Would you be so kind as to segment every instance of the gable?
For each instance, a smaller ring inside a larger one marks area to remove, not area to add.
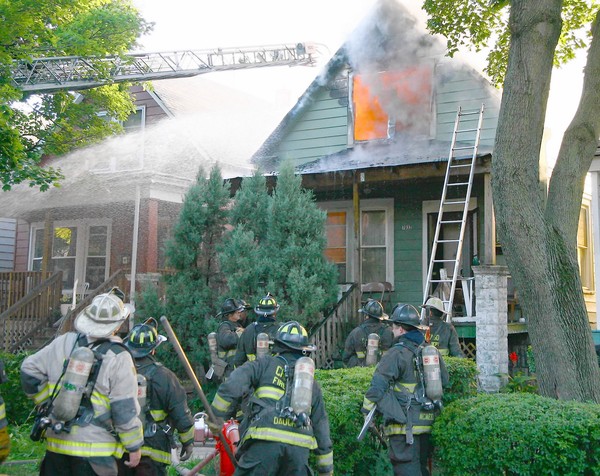
[[[459,107],[464,111],[477,111],[483,103],[486,109],[480,140],[480,150],[482,154],[490,153],[493,146],[500,102],[500,93],[480,74],[459,59],[445,57],[438,38],[422,33],[400,33],[381,26],[381,18],[374,16],[380,20],[374,22],[371,33],[364,25],[350,38],[253,157],[253,161],[265,171],[274,171],[282,161],[291,160],[297,166],[315,165],[320,171],[337,170],[342,156],[350,158],[354,151],[361,151],[362,158],[355,158],[352,168],[373,167],[373,151],[385,149],[385,165],[446,160]],[[382,1],[383,13],[406,29],[416,23],[412,20],[398,20],[410,14],[394,2]],[[464,128],[477,127],[475,115],[471,122],[463,121]],[[330,168],[321,163],[333,155],[337,155]],[[410,148],[419,152],[412,158],[405,157]]]

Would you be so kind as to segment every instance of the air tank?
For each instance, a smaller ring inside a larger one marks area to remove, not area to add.
[[[312,404],[312,395],[315,367],[314,361],[309,357],[303,356],[296,361],[294,372],[293,386],[290,405],[293,411],[298,415],[303,414],[310,415]]]
[[[442,399],[443,393],[441,378],[441,372],[440,367],[439,354],[437,350],[434,346],[429,345],[422,348],[422,356],[426,396],[433,401],[438,401]]]
[[[379,344],[380,338],[377,333],[369,333],[367,340],[366,353],[366,357],[365,362],[367,366],[375,366],[378,360]]]
[[[266,356],[270,353],[269,344],[269,337],[267,333],[259,333],[256,338],[256,359]]]
[[[52,413],[56,419],[63,422],[67,422],[75,418],[78,412],[86,386],[94,361],[94,354],[92,350],[87,347],[78,347],[71,353],[66,370],[60,385],[60,389],[58,394],[54,401]]]

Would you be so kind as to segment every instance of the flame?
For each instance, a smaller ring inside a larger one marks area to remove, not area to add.
[[[427,125],[429,117],[432,88],[432,71],[429,65],[417,65],[398,71],[389,71],[366,75],[356,74],[353,79],[353,100],[355,113],[354,120],[354,140],[359,141],[388,138],[394,131],[407,130],[422,133],[427,133]],[[389,131],[389,124],[393,130]]]

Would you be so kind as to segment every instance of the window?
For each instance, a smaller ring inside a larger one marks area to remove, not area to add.
[[[335,202],[323,202],[318,205],[327,212],[326,230],[327,242],[326,257],[337,266],[339,273],[339,282],[361,281],[363,283],[374,281],[394,283],[393,256],[393,199],[367,199],[361,201],[360,220],[360,254],[356,255],[357,245],[354,232],[354,218],[352,205],[351,201]],[[358,276],[358,260],[360,260],[361,277]]]
[[[55,222],[52,237],[52,245],[50,265],[50,271],[63,271],[63,289],[72,290],[76,279],[81,283],[88,282],[91,290],[101,284],[108,276],[110,233],[110,225],[106,223],[91,223],[79,222],[63,223]],[[44,224],[32,224],[32,243],[30,265],[30,269],[38,272],[41,268],[43,254]]]
[[[326,229],[327,245],[325,253],[328,260],[335,264],[338,270],[338,282],[342,283],[346,282],[347,270],[347,211],[327,211]]]
[[[592,292],[594,288],[593,261],[593,252],[591,244],[590,209],[588,205],[583,205],[580,210],[579,221],[577,236],[577,254],[580,271],[582,286],[585,291]]]
[[[431,110],[432,82],[432,68],[428,65],[420,65],[410,67],[400,71],[389,71],[363,75],[359,74],[354,76],[352,86],[352,102],[354,110],[354,141],[365,141],[379,139],[387,139],[393,137],[396,132],[407,130],[413,133],[429,135]]]
[[[376,282],[386,282],[386,253],[387,249],[386,236],[386,214],[385,210],[370,210],[361,212],[361,264],[362,274],[361,283]]]
[[[144,139],[143,134],[145,122],[145,107],[138,107],[126,120],[121,123],[128,138],[121,138],[114,142],[107,143],[103,155],[94,158],[93,164],[89,165],[90,170],[95,173],[109,173],[139,170],[143,168],[144,146]],[[106,121],[115,120],[106,114],[102,116]]]

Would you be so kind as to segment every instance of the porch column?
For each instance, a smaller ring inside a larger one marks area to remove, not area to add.
[[[146,265],[146,272],[151,273],[156,273],[158,269],[158,202],[154,199],[149,199],[148,202],[147,230],[146,234],[147,238]]]
[[[508,372],[508,334],[507,311],[507,284],[508,268],[504,266],[481,265],[472,267],[475,277],[475,286],[477,295],[476,304],[476,337],[477,355],[476,360],[479,371],[479,382],[480,390],[491,393],[496,392],[506,383]],[[499,378],[498,374],[505,375]]]

